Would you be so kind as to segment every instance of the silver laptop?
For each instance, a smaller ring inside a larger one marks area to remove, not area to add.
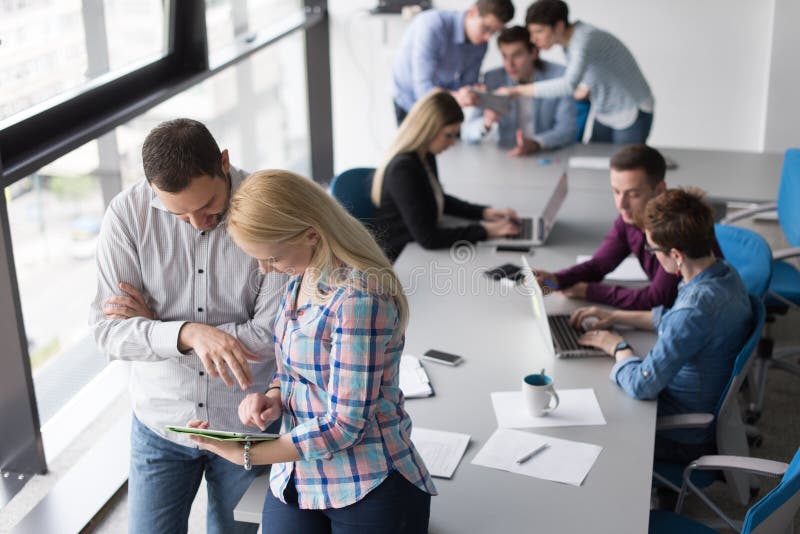
[[[605,352],[597,348],[583,346],[578,343],[578,338],[584,333],[584,329],[576,329],[569,324],[569,315],[546,315],[543,294],[526,257],[522,256],[524,284],[531,292],[534,315],[538,326],[549,346],[553,345],[554,355],[560,358],[577,358],[607,356]]]
[[[540,214],[533,217],[521,217],[521,224],[520,233],[515,236],[500,238],[494,238],[479,242],[479,246],[537,246],[545,243],[555,223],[557,214],[567,195],[567,173],[562,173],[557,182]]]

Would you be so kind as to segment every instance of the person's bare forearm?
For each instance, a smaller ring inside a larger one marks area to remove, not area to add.
[[[615,310],[612,314],[612,322],[615,324],[620,324],[634,327],[634,328],[642,330],[653,330],[652,317],[652,311],[635,311]]]

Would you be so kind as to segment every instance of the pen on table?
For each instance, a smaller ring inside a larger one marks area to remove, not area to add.
[[[529,460],[548,447],[549,445],[548,443],[544,443],[530,452],[521,457],[516,460],[516,463],[521,465]]]

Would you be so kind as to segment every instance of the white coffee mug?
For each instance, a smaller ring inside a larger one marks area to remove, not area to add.
[[[525,404],[529,413],[533,416],[538,417],[544,416],[556,409],[559,404],[559,397],[554,387],[552,378],[543,374],[531,374],[524,377],[522,384],[522,392]]]

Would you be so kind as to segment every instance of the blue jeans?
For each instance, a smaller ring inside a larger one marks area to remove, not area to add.
[[[207,532],[217,534],[255,534],[259,525],[234,521],[232,511],[255,477],[265,472],[267,468],[258,468],[248,471],[210,452],[176,444],[151,431],[134,416],[131,431],[131,460],[128,489],[129,533],[175,534],[187,532],[190,509],[204,473],[208,488]]]
[[[614,129],[596,120],[594,122],[590,142],[595,142],[619,144],[633,144],[646,143],[648,137],[651,129],[653,118],[653,114],[644,112],[639,110],[635,122],[627,128],[623,129]]]
[[[288,504],[283,503],[268,490],[262,513],[262,525],[264,533],[323,534],[426,534],[428,529],[431,496],[410,483],[395,470],[381,484],[355,503],[340,509],[310,510],[297,508],[297,492],[292,478],[283,493]]]

